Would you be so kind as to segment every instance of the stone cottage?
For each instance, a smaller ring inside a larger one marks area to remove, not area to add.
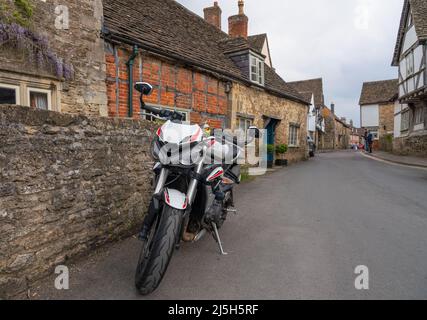
[[[267,143],[271,145],[288,144],[287,161],[294,162],[306,158],[307,154],[307,116],[311,99],[301,94],[282,79],[276,72],[273,66],[267,34],[248,36],[248,28],[249,19],[244,13],[244,1],[239,1],[239,13],[229,18],[229,37],[221,43],[224,52],[240,69],[242,80],[233,82],[231,112],[231,129],[246,130],[251,124],[267,130]],[[269,161],[275,160],[275,154],[268,154]]]
[[[323,86],[323,78],[319,78],[315,79],[312,79],[300,81],[292,82],[287,83],[296,90],[302,95],[306,97],[311,103],[310,111],[308,115],[308,135],[314,140],[318,150],[322,150],[325,149],[325,137],[326,131],[325,124],[325,120],[322,115],[322,110],[327,106],[325,106]]]
[[[405,0],[393,59],[392,65],[399,68],[398,93],[399,104],[397,104],[394,112],[395,116],[395,129],[393,145],[393,152],[400,154],[405,154],[427,156],[427,66],[426,62],[427,56],[427,1],[421,0]]]
[[[347,123],[345,118],[341,118],[336,115],[335,110],[335,105],[336,104],[332,103],[330,108],[324,105],[321,111],[321,116],[323,119],[325,127],[324,135],[322,135],[321,147],[320,150],[339,150],[348,149],[350,144],[351,126]]]
[[[398,97],[398,80],[396,79],[382,81],[368,82],[363,84],[360,100],[361,128],[372,132],[374,139],[374,149],[379,150],[391,150],[394,131],[394,117],[395,107],[399,104],[397,99]]]
[[[101,0],[68,0],[65,5],[59,5],[51,1],[35,1],[31,9],[20,11],[13,0],[2,0],[2,9],[0,13],[0,104],[17,104],[42,109],[71,113],[104,116],[108,116],[105,80],[106,76],[105,71],[104,42],[100,37],[103,13]]]
[[[34,7],[34,14],[28,18],[32,27],[26,28],[12,24],[1,24],[2,44],[0,59],[0,85],[1,103],[19,104],[38,108],[64,112],[123,118],[141,118],[141,113],[138,94],[132,88],[136,81],[146,81],[154,84],[154,93],[146,99],[150,105],[177,110],[185,115],[186,120],[196,123],[208,122],[214,128],[238,128],[245,129],[252,123],[269,130],[270,143],[285,143],[290,145],[289,160],[303,159],[306,152],[306,118],[309,101],[288,85],[273,69],[267,35],[248,36],[248,18],[244,13],[244,1],[239,1],[239,13],[229,18],[229,35],[221,30],[221,10],[218,3],[204,10],[205,20],[174,1],[142,0],[138,2],[126,0],[110,0],[98,1],[71,0],[64,6],[41,2]],[[20,50],[22,46],[43,48],[32,52]],[[26,35],[24,44],[18,43],[20,33]]]
[[[154,94],[146,100],[153,105],[175,109],[187,115],[187,120],[197,123],[208,121],[210,125],[217,128],[245,129],[254,124],[269,131],[269,144],[285,143],[289,145],[288,160],[292,161],[304,159],[306,151],[306,119],[308,102],[285,82],[273,69],[266,35],[248,36],[248,18],[244,13],[244,1],[238,1],[239,11],[237,15],[229,17],[229,34],[221,31],[221,20],[222,10],[216,1],[212,7],[204,8],[204,20],[175,1],[165,1],[143,0],[137,4],[124,0],[115,1],[105,0],[104,5],[105,20],[104,37],[106,44],[108,103],[110,116],[139,116],[137,94],[129,92],[130,61],[133,65],[131,83],[141,79],[155,85]],[[133,113],[128,115],[130,103],[133,103]]]

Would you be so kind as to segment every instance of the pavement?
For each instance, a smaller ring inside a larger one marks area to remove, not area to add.
[[[214,241],[209,236],[194,244],[185,244],[174,256],[162,283],[156,292],[147,297],[140,297],[132,284],[140,243],[132,238],[104,249],[69,266],[71,271],[69,291],[54,290],[54,275],[29,293],[32,299],[236,299],[427,299],[427,170],[405,167],[372,160],[357,152],[322,153],[313,159],[271,173],[239,186],[236,193],[236,204],[240,215],[230,217],[220,232],[228,256],[220,256]],[[369,290],[356,290],[355,285],[355,268],[362,265],[369,268]]]
[[[409,166],[419,167],[423,168],[427,168],[427,158],[425,157],[405,156],[395,155],[391,153],[387,152],[380,151],[376,151],[371,154],[367,153],[364,153],[364,155],[369,157],[373,157],[377,159],[394,163]]]

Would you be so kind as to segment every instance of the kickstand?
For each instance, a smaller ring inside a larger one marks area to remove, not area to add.
[[[224,252],[223,248],[219,234],[217,226],[215,222],[212,222],[212,226],[214,231],[214,237],[216,241],[218,244],[220,251],[221,255],[228,255],[228,253]]]

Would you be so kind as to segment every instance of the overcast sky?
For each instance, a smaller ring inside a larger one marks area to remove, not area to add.
[[[324,90],[327,106],[333,101],[336,105],[336,114],[353,120],[358,127],[360,120],[360,114],[358,104],[362,82],[397,78],[397,68],[390,67],[404,0],[245,0],[245,12],[249,19],[249,35],[264,33],[268,34],[273,63],[276,70],[286,81],[293,81],[321,77],[324,81]],[[223,30],[227,32],[228,28],[227,17],[237,13],[237,0],[218,0],[223,12]],[[203,16],[203,8],[213,5],[213,0],[177,0],[195,13]]]

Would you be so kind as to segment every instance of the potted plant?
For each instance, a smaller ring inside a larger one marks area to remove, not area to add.
[[[274,144],[268,144],[267,147],[267,155],[268,153],[267,162],[267,167],[269,168],[273,168],[274,158],[275,148]]]
[[[288,150],[288,146],[285,144],[279,144],[281,145],[277,145],[275,150],[280,159],[277,159],[275,164],[277,165],[275,166],[287,166],[288,164],[288,160],[284,159],[284,156]]]

